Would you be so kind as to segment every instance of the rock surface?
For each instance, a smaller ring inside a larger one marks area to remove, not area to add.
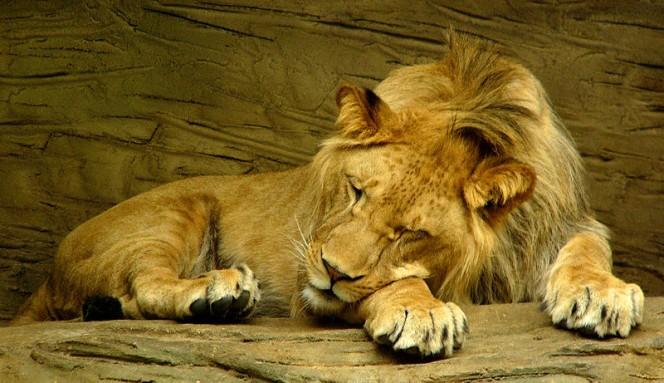
[[[15,382],[67,381],[152,382],[274,381],[295,382],[428,382],[451,381],[476,382],[480,381],[549,382],[645,382],[664,381],[664,298],[648,298],[646,302],[645,323],[625,339],[592,340],[552,327],[548,318],[532,304],[477,306],[464,307],[471,323],[471,333],[464,348],[449,359],[428,361],[399,357],[369,341],[363,330],[285,319],[254,319],[251,323],[234,325],[195,325],[161,321],[128,321],[69,323],[45,323],[14,328],[0,328],[0,380]]]
[[[48,1],[0,1],[0,320],[8,320],[31,292],[44,280],[57,244],[75,226],[120,201],[165,182],[199,174],[238,174],[281,169],[305,163],[331,130],[335,119],[334,92],[340,83],[349,82],[371,87],[397,67],[436,60],[445,50],[442,38],[447,25],[507,47],[541,79],[555,106],[576,139],[587,166],[592,203],[600,219],[614,231],[615,267],[621,277],[642,284],[647,295],[664,295],[664,33],[664,2],[516,2],[487,0],[468,2],[361,1],[221,0],[205,1],[183,0],[52,0]]]

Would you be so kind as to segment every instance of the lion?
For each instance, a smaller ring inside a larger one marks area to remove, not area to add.
[[[311,163],[288,171],[238,176],[203,176],[169,183],[129,199],[83,223],[61,241],[50,276],[22,307],[12,324],[71,319],[161,318],[198,322],[234,322],[253,315],[330,316],[363,326],[371,339],[394,350],[424,357],[447,357],[462,346],[469,330],[467,317],[457,304],[539,301],[555,325],[597,337],[626,336],[642,322],[644,298],[641,288],[613,276],[608,230],[593,217],[584,188],[583,163],[566,129],[554,112],[541,84],[528,69],[503,55],[492,45],[462,36],[450,36],[448,53],[434,63],[398,68],[373,90],[343,84],[337,91],[337,134],[324,141]]]

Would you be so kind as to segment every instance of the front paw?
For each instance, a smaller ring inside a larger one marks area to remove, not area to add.
[[[453,303],[445,303],[433,298],[424,302],[414,302],[410,304],[402,304],[389,302],[379,307],[375,314],[367,319],[364,326],[367,332],[377,343],[391,346],[395,351],[427,357],[439,356],[450,357],[455,349],[461,348],[468,332],[468,323],[465,315],[461,309]]]
[[[632,328],[638,326],[642,321],[644,298],[641,288],[635,284],[628,284],[610,274],[596,280],[588,280],[583,283],[574,284],[570,282],[549,283],[543,306],[551,316],[553,323],[557,326],[580,332],[584,335],[602,338],[606,336],[617,336],[624,337],[628,336]]]
[[[198,322],[231,321],[246,318],[251,314],[260,298],[260,292],[257,281],[248,266],[244,264],[227,269],[211,271],[202,276],[211,280],[205,291],[205,296],[198,297],[189,306],[192,320]]]

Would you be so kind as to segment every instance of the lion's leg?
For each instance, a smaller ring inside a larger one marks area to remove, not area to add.
[[[44,282],[38,289],[20,308],[15,318],[10,323],[10,325],[20,325],[29,324],[38,321],[42,321],[51,320],[48,309],[48,301],[49,297],[48,290],[48,282]]]
[[[606,239],[594,232],[583,232],[574,236],[560,251],[549,273],[543,305],[556,325],[579,331],[585,334],[603,337],[607,335],[618,335],[625,338],[630,332],[631,328],[641,323],[643,310],[644,297],[640,287],[635,284],[628,284],[611,274],[611,251]]]
[[[444,303],[433,296],[425,282],[418,278],[409,278],[396,281],[372,294],[361,302],[358,308],[358,313],[364,321],[364,326],[367,332],[377,343],[390,345],[394,350],[407,352],[424,356],[433,356],[437,355],[450,356],[455,349],[461,348],[468,330],[468,324],[465,315],[459,307],[453,303]]]
[[[250,315],[259,299],[260,295],[257,282],[252,271],[245,265],[219,270],[212,270],[192,279],[181,279],[175,269],[162,264],[155,265],[155,260],[151,258],[150,267],[137,267],[138,271],[131,282],[131,293],[120,298],[124,316],[131,318],[160,318],[198,321],[239,319]]]

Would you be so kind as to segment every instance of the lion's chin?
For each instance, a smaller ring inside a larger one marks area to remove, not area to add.
[[[311,285],[308,285],[303,289],[302,294],[310,308],[314,313],[323,315],[334,314],[341,312],[347,304],[339,299],[332,291],[319,289]]]

